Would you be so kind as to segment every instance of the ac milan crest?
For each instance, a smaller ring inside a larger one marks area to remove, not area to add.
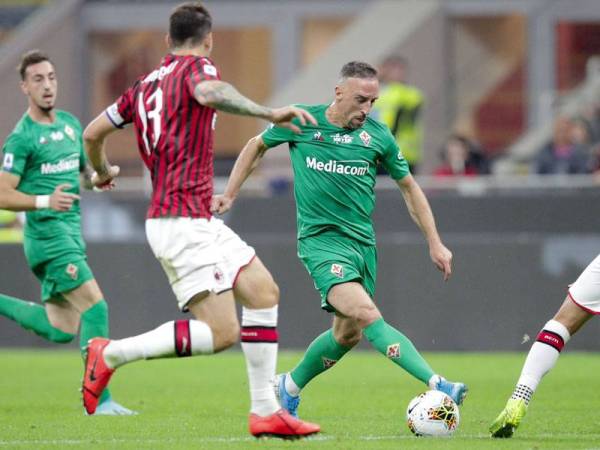
[[[220,284],[224,282],[224,275],[220,268],[216,267],[214,269],[214,277],[217,282],[218,283]]]

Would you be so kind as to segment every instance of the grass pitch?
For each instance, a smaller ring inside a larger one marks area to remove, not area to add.
[[[556,368],[544,380],[535,396],[524,422],[511,440],[491,440],[486,428],[502,408],[514,385],[524,360],[524,354],[426,354],[430,364],[450,379],[469,383],[470,392],[461,410],[461,423],[454,437],[447,439],[416,438],[411,435],[404,421],[406,405],[413,396],[424,390],[423,386],[376,352],[355,352],[348,355],[334,368],[317,379],[304,391],[300,416],[320,423],[324,431],[319,436],[302,441],[256,440],[247,433],[248,394],[244,360],[239,351],[209,357],[139,362],[119,369],[111,385],[113,397],[124,405],[140,412],[136,417],[84,417],[78,389],[83,367],[78,354],[72,351],[17,351],[1,350],[0,358],[0,448],[63,449],[290,449],[577,449],[600,448],[600,432],[596,408],[600,406],[600,354],[568,353],[562,355]],[[300,353],[281,353],[279,363],[280,370],[290,369],[300,357]]]

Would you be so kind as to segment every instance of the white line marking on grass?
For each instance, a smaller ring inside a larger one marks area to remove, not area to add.
[[[89,439],[68,439],[46,440],[42,439],[36,440],[0,440],[0,446],[50,445],[78,445],[94,443],[95,444],[118,444],[135,443],[154,444],[175,443],[181,440],[169,438],[159,439],[140,439],[136,438],[126,439],[105,439],[91,438]],[[302,443],[319,442],[335,440],[348,440],[371,441],[428,439],[426,438],[420,438],[410,435],[383,435],[379,436],[369,435],[360,436],[340,435],[319,435],[302,439]],[[555,438],[584,440],[589,439],[600,439],[600,434],[552,433],[545,433],[533,435],[529,434],[521,437],[528,440],[533,439],[557,439]],[[184,441],[192,443],[226,443],[249,442],[259,440],[252,437],[223,437],[215,436],[211,437],[188,438]],[[480,434],[459,434],[453,437],[439,438],[443,440],[450,439],[484,439],[493,440],[488,434],[478,433]],[[600,450],[596,446],[587,450]],[[277,438],[266,438],[269,440],[277,440]],[[519,441],[517,437],[514,441]]]

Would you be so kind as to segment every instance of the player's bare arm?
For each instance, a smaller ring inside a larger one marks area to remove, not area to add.
[[[446,248],[442,242],[436,227],[434,217],[430,206],[424,193],[412,175],[409,175],[397,181],[413,221],[418,225],[425,237],[429,245],[430,255],[433,262],[439,270],[443,272],[445,281],[451,276],[452,268],[452,253]]]
[[[107,136],[117,130],[104,113],[101,113],[87,126],[83,133],[84,147],[92,167],[95,172],[91,174],[90,179],[92,186],[105,190],[111,190],[114,186],[114,180],[118,175],[120,171],[119,166],[113,166],[109,163],[104,149]]]
[[[94,171],[87,163],[84,169],[81,173],[80,176],[81,184],[85,190],[91,190],[95,187],[94,186],[92,182],[92,177],[95,172]]]
[[[248,177],[257,166],[260,160],[265,153],[267,148],[262,139],[261,134],[249,140],[240,153],[235,163],[231,173],[224,193],[213,197],[211,204],[211,212],[221,214],[227,212],[232,206],[243,184]]]
[[[282,127],[288,128],[297,133],[300,133],[300,128],[291,122],[297,118],[302,126],[309,122],[316,125],[316,121],[312,115],[303,109],[292,106],[288,106],[275,109],[256,104],[256,103],[239,93],[235,87],[228,83],[220,80],[208,80],[197,84],[194,91],[194,95],[197,101],[201,104],[219,110],[235,114],[262,118],[270,121]]]
[[[29,195],[21,192],[16,189],[20,181],[20,177],[16,175],[5,172],[0,172],[0,209],[4,209],[17,212],[48,208],[57,211],[68,211],[72,206],[74,201],[80,198],[81,196],[63,191],[71,187],[69,184],[62,184],[57,186],[54,192],[50,195]]]

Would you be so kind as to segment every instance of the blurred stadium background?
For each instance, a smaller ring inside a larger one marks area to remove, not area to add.
[[[375,219],[380,257],[377,300],[389,321],[411,336],[418,347],[427,350],[526,350],[527,341],[559,306],[568,285],[600,250],[599,182],[600,74],[600,1],[588,0],[215,0],[205,2],[214,17],[215,48],[213,57],[224,78],[251,97],[271,105],[330,102],[338,69],[354,58],[378,65],[389,55],[402,55],[410,63],[409,82],[422,90],[425,99],[423,160],[416,175],[431,201],[442,236],[455,255],[455,276],[446,284],[429,261],[426,245],[409,217],[394,183],[383,175],[378,183]],[[77,0],[0,0],[0,138],[6,137],[26,107],[15,68],[21,54],[32,47],[47,51],[56,63],[59,80],[58,107],[75,113],[84,124],[118,96],[138,75],[154,67],[165,52],[164,39],[168,14],[179,1]],[[110,194],[85,193],[83,203],[84,235],[88,243],[90,263],[111,306],[111,335],[124,338],[177,316],[174,299],[164,274],[146,244],[143,226],[149,184],[131,133],[110,140],[109,157],[124,170],[118,190]],[[281,286],[281,342],[285,348],[304,348],[331,319],[318,309],[318,294],[295,255],[295,214],[287,151],[274,148],[225,220],[256,249]],[[538,175],[535,164],[542,149],[560,134],[561,126],[573,127],[584,122],[588,136],[579,142],[570,127],[566,132],[567,146],[583,145],[589,164],[578,174]],[[234,160],[244,143],[266,124],[220,113],[216,133],[216,191],[221,190]],[[33,300],[40,297],[37,282],[27,269],[20,244],[10,237],[0,248],[0,289],[4,293]],[[465,136],[491,169],[474,176],[437,176],[442,149],[452,133]],[[0,328],[0,346],[46,346],[43,341],[4,319]],[[570,348],[596,350],[600,323],[592,322],[571,342]],[[10,217],[2,222],[12,227]]]

